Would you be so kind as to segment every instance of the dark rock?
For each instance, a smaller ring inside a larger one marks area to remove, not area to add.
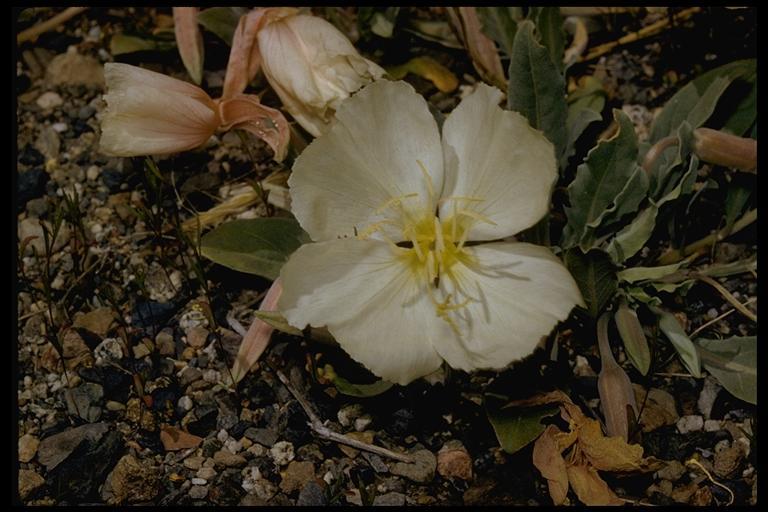
[[[206,438],[202,444],[202,456],[207,457],[211,457],[222,448],[222,442],[215,438]]]
[[[244,435],[246,430],[253,427],[253,423],[249,421],[238,420],[236,424],[229,428],[227,430],[230,436],[236,439],[241,439]]]
[[[163,303],[151,301],[140,301],[135,304],[132,314],[132,325],[144,329],[154,336],[159,329],[167,323],[180,307],[181,303],[175,302]]]
[[[300,404],[295,400],[291,400],[281,409],[278,421],[278,431],[281,432],[283,438],[297,446],[305,444],[312,439],[312,433],[307,423],[308,419]]]
[[[105,400],[110,400],[125,403],[128,399],[131,393],[133,380],[132,375],[114,366],[109,365],[98,367],[84,367],[79,369],[78,374],[85,381],[97,383],[102,385]]]
[[[241,486],[242,480],[241,471],[238,469],[227,469],[220,474],[215,484],[211,486],[208,497],[210,501],[218,505],[232,506],[236,505],[240,502],[241,498],[245,492]]]
[[[239,419],[239,414],[238,405],[233,395],[228,393],[226,394],[221,394],[216,397],[219,412],[217,420],[217,429],[219,430],[223,429],[228,431],[238,423]]]
[[[165,376],[169,376],[173,375],[176,371],[174,362],[172,359],[165,357],[158,359],[155,366],[159,375]]]
[[[140,446],[156,453],[163,453],[165,449],[160,437],[160,431],[156,430],[151,432],[140,428],[135,439]]]
[[[277,441],[279,436],[277,432],[271,429],[250,427],[244,432],[244,436],[252,441],[260,444],[266,447],[271,448]]]
[[[250,408],[256,408],[263,407],[275,403],[276,399],[274,390],[269,383],[264,380],[261,375],[256,372],[250,372],[241,382],[241,395],[247,396],[250,402]]]
[[[152,400],[152,409],[156,411],[165,413],[168,416],[173,416],[173,413],[175,405],[181,395],[181,392],[179,388],[175,383],[172,383],[166,387],[160,387],[153,390],[151,394]]]
[[[113,167],[107,167],[102,170],[100,177],[103,183],[112,193],[119,192],[122,184],[124,180],[123,172]]]
[[[45,483],[45,480],[33,470],[20,469],[18,476],[18,487],[19,497],[24,501],[30,497],[34,496],[35,492],[41,489]]]
[[[111,430],[102,436],[96,441],[85,439],[67,458],[48,473],[47,482],[54,496],[59,499],[68,498],[80,500],[84,500],[96,498],[99,487],[117,462],[123,449],[123,438],[118,432]]]
[[[73,389],[68,390],[65,394],[68,412],[74,416],[78,416],[90,423],[98,421],[102,413],[100,403],[104,393],[102,385],[86,382]]]
[[[327,502],[323,488],[316,481],[309,481],[302,487],[297,500],[296,505],[301,506],[323,506],[327,505]]]
[[[19,163],[29,166],[42,166],[45,162],[45,158],[42,153],[35,148],[31,144],[26,146],[21,152],[18,157]]]
[[[395,492],[390,492],[375,497],[373,502],[373,506],[404,506],[406,497],[404,494]]]
[[[434,478],[437,462],[435,455],[428,450],[421,449],[410,454],[414,461],[413,463],[397,462],[391,465],[390,470],[392,474],[402,476],[419,483],[425,483],[429,482]]]
[[[47,172],[40,167],[35,167],[23,172],[19,173],[18,177],[17,188],[18,207],[20,212],[24,208],[28,201],[43,196],[46,191],[46,185],[50,178]]]
[[[196,407],[193,411],[196,419],[190,422],[187,426],[187,431],[192,434],[202,437],[206,436],[216,428],[218,414],[218,410],[216,406],[206,404]]]
[[[78,110],[77,115],[78,119],[86,120],[93,116],[96,112],[95,108],[89,105],[85,105]]]
[[[171,505],[175,505],[184,492],[180,489],[176,489],[169,492],[167,490],[158,502],[157,505],[160,507],[165,507]]]
[[[390,422],[385,426],[385,430],[390,434],[394,436],[406,436],[414,430],[415,418],[414,412],[410,409],[399,409],[392,414]]]

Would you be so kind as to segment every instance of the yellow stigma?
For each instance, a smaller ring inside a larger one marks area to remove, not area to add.
[[[437,200],[435,189],[428,171],[421,161],[416,161],[426,181],[426,198],[416,193],[410,193],[390,198],[375,210],[376,214],[385,216],[383,220],[372,224],[358,233],[358,239],[367,239],[375,233],[390,244],[416,280],[420,281],[435,307],[436,315],[446,321],[458,335],[458,326],[452,314],[466,307],[470,299],[452,303],[453,297],[450,293],[441,300],[436,297],[441,280],[448,279],[458,286],[461,279],[456,270],[456,263],[467,265],[475,263],[473,254],[465,246],[470,228],[477,222],[496,224],[485,216],[471,209],[473,204],[481,203],[484,199],[473,197],[453,196]],[[439,216],[439,205],[451,203],[451,214],[444,219]],[[389,233],[400,231],[401,243],[397,244],[384,234],[385,229]]]

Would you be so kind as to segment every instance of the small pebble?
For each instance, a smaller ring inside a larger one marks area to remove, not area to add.
[[[86,176],[89,181],[95,181],[97,180],[101,170],[98,166],[92,165],[86,170]]]
[[[680,418],[677,423],[677,429],[679,433],[684,434],[691,432],[702,430],[704,424],[704,420],[702,416],[696,415],[687,415]]]
[[[210,467],[202,467],[196,472],[196,477],[201,479],[208,480],[212,480],[217,474],[215,469]],[[193,480],[193,484],[195,483]]]
[[[719,315],[719,312],[714,308],[710,308],[707,312],[706,314],[707,318],[711,320],[715,318]]]
[[[68,128],[68,124],[61,122],[57,123],[55,123],[51,126],[56,133],[61,133],[65,132]]]
[[[50,91],[42,94],[36,101],[38,106],[43,109],[48,109],[57,107],[63,105],[63,100],[60,95],[54,92]]]
[[[180,409],[184,411],[188,411],[192,409],[194,404],[192,400],[189,396],[185,395],[180,398],[178,402],[178,406]]]
[[[294,448],[292,443],[285,441],[281,441],[276,443],[269,451],[271,457],[276,465],[281,466],[287,465],[291,461],[294,459]]]
[[[193,485],[202,486],[207,484],[207,480],[202,478],[193,478],[192,477],[191,482]]]
[[[719,420],[715,420],[709,419],[704,422],[704,431],[709,432],[719,431],[721,428],[721,424]]]
[[[193,485],[189,491],[189,496],[193,499],[202,500],[207,496],[208,492],[208,486]]]

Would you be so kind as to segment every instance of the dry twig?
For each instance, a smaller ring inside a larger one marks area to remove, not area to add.
[[[87,9],[87,7],[70,7],[59,13],[48,20],[35,25],[21,32],[17,37],[17,44],[27,41],[34,41],[43,33],[51,30],[75,16],[81,13]]]

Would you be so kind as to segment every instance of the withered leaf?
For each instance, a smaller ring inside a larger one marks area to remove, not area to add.
[[[550,495],[555,505],[561,505],[565,503],[569,486],[568,483],[569,478],[566,469],[566,464],[561,454],[561,449],[558,442],[558,436],[563,434],[558,428],[553,425],[549,425],[542,434],[535,442],[532,456],[534,466],[540,471],[542,475],[547,481]]]
[[[599,475],[594,467],[581,465],[568,465],[566,469],[569,481],[580,501],[589,506],[623,505],[623,501],[610,489],[606,483]]]
[[[597,421],[585,417],[583,422],[578,425],[578,440],[579,446],[591,464],[597,469],[607,471],[640,471],[644,469],[643,458],[643,448],[639,445],[630,445],[620,437],[604,437],[600,425]]]

